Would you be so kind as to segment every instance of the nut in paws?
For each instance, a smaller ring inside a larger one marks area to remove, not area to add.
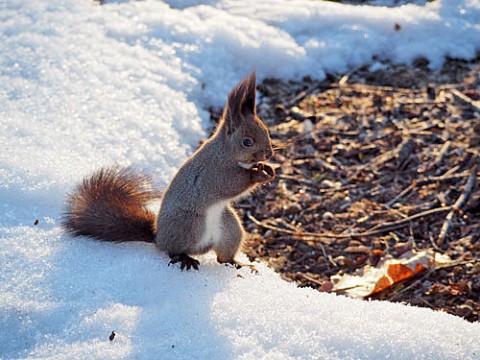
[[[256,182],[261,183],[266,183],[274,179],[275,175],[275,170],[270,166],[266,164],[260,163],[256,167],[252,169],[253,174],[253,178]]]

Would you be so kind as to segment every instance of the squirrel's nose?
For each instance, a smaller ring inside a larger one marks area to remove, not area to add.
[[[273,150],[271,149],[266,149],[268,150],[259,151],[255,154],[255,158],[259,160],[260,161],[264,161],[270,159],[273,155]]]

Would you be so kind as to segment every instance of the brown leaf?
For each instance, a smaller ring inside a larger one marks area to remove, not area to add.
[[[344,290],[350,296],[360,298],[368,296],[383,290],[397,283],[410,278],[428,269],[432,269],[436,266],[450,262],[450,260],[447,256],[429,251],[422,251],[417,253],[411,252],[409,256],[402,259],[393,259],[385,261],[381,266],[375,268],[368,265],[364,267],[359,275],[353,275],[345,274],[342,276],[333,276],[331,279],[335,284],[334,291]]]

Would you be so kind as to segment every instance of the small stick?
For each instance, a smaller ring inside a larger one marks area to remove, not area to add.
[[[358,84],[343,84],[344,86],[343,87],[347,89],[348,88],[352,90],[356,90],[360,89],[361,90],[363,89],[375,91],[391,92],[398,93],[408,93],[408,94],[412,93],[414,94],[420,92],[418,91],[417,91],[405,88],[400,88],[388,86],[380,86],[372,85],[360,84],[356,83]]]
[[[427,210],[413,215],[403,219],[391,222],[386,222],[380,225],[374,227],[367,232],[371,232],[376,230],[389,229],[396,229],[404,226],[412,221],[416,220],[420,218],[424,217],[438,213],[448,211],[453,208],[450,206],[446,206]]]
[[[326,264],[327,268],[327,270],[330,270],[330,265],[328,260],[328,256],[326,252],[325,247],[324,248],[323,244],[319,243],[320,246],[323,254],[324,256],[324,260]]]
[[[446,175],[431,177],[419,180],[415,180],[407,187],[391,200],[385,204],[387,207],[391,207],[392,205],[416,187],[416,186],[420,186],[436,182],[448,181],[454,179],[466,177],[471,175],[465,174],[457,174],[453,175]]]
[[[319,83],[315,83],[311,85],[306,89],[302,91],[298,94],[288,101],[287,101],[285,105],[289,108],[298,103],[307,97],[313,94],[317,89],[322,89],[320,88],[325,87],[323,84]],[[328,85],[327,89],[330,88]]]
[[[451,210],[452,206],[446,206],[444,207],[436,208],[425,211],[397,221],[389,222],[376,226],[365,232],[346,234],[319,233],[315,232],[296,231],[278,228],[278,227],[261,222],[249,213],[247,216],[251,220],[258,226],[280,233],[287,234],[302,238],[304,237],[309,238],[332,238],[336,239],[353,238],[372,236],[381,234],[402,228],[411,222],[420,218],[443,212]],[[323,239],[319,241],[329,244],[332,242],[330,242]],[[318,240],[308,239],[308,241],[316,241]]]
[[[302,277],[308,281],[309,281],[319,286],[322,286],[323,284],[322,282],[304,273],[303,273],[300,272],[295,275]]]
[[[427,273],[424,274],[418,279],[408,286],[400,290],[392,295],[389,299],[390,301],[394,299],[400,295],[401,294],[414,287],[420,283],[425,279],[429,277],[435,270],[437,268],[432,268],[434,269],[430,269]]]
[[[449,150],[451,145],[451,141],[446,141],[441,148],[434,162],[431,167],[435,166],[436,164],[440,164],[443,160],[445,156],[445,155]]]
[[[451,227],[453,218],[456,213],[461,212],[463,208],[467,203],[474,188],[476,183],[476,179],[477,163],[472,168],[470,175],[465,185],[464,191],[462,193],[455,202],[451,208],[445,219],[439,234],[437,241],[438,245],[442,245]]]
[[[433,248],[440,253],[444,253],[444,251],[438,247],[434,240],[434,237],[432,233],[430,231],[428,235],[428,236]]]
[[[415,181],[407,187],[396,196],[387,203],[386,204],[387,207],[390,207],[400,199],[412,190],[417,186],[419,182],[417,181]]]
[[[477,110],[480,110],[480,101],[477,101],[473,100],[458,90],[454,88],[455,89],[451,89],[451,93],[453,94],[456,99],[460,100],[465,103],[466,103],[471,106]]]
[[[307,180],[298,179],[298,177],[285,174],[281,174],[277,176],[278,178],[288,180],[297,182],[297,183],[309,186],[315,187],[315,185],[313,185],[311,181]]]
[[[372,186],[372,183],[352,184],[347,184],[343,186],[336,188],[335,187],[329,188],[319,188],[318,185],[313,184],[311,180],[306,180],[298,179],[298,177],[285,174],[281,174],[276,176],[278,178],[291,181],[296,182],[300,184],[315,188],[317,193],[321,194],[328,193],[336,192],[340,192],[355,188],[356,189]]]

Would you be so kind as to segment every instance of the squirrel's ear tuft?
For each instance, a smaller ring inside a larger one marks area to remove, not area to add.
[[[256,74],[254,70],[241,82],[237,86],[243,93],[243,95],[241,107],[241,111],[242,115],[255,115],[256,113],[255,107],[256,103]]]
[[[226,125],[229,133],[232,133],[234,129],[238,127],[245,116],[256,114],[255,104],[256,94],[256,73],[253,71],[230,91],[224,113]]]

